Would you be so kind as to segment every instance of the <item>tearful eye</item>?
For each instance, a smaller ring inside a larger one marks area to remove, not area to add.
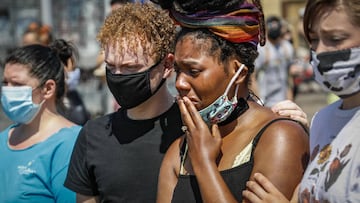
[[[199,74],[201,72],[197,69],[190,69],[190,72],[189,70],[190,75],[195,76]]]

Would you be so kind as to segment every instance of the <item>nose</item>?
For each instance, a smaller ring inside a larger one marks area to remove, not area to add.
[[[175,86],[180,95],[180,96],[184,96],[185,95],[190,91],[191,87],[189,83],[186,78],[186,75],[184,73],[178,72],[180,73],[177,73],[176,77]]]

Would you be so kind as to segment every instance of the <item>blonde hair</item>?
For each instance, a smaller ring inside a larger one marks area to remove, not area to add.
[[[124,51],[123,43],[118,43],[125,39],[128,46],[127,48],[134,53],[136,54],[139,43],[144,50],[144,54],[148,54],[150,56],[155,58],[155,60],[159,60],[169,53],[173,53],[174,49],[175,30],[175,26],[173,22],[166,11],[160,9],[151,4],[127,3],[111,13],[106,19],[101,29],[98,34],[97,38],[103,49],[107,46],[117,46],[120,56]],[[151,46],[149,48],[148,46],[150,42]]]

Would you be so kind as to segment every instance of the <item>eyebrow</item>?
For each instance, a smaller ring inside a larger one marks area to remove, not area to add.
[[[178,66],[179,64],[180,62],[180,64],[189,65],[198,65],[200,60],[196,59],[189,58],[191,59],[186,59],[179,61],[179,63],[175,61],[174,64]]]
[[[129,61],[130,62],[128,62],[121,64],[120,68],[121,67],[125,66],[129,67],[133,67],[135,68],[139,67],[140,68],[145,67],[147,66],[143,64],[133,63]],[[110,62],[106,60],[103,61],[105,62],[107,66],[116,67],[116,66],[115,64]]]

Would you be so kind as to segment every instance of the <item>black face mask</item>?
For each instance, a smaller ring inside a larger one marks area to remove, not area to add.
[[[281,33],[282,27],[281,22],[275,21],[271,21],[267,23],[268,37],[269,38],[273,40],[275,40],[279,38],[280,36],[281,38],[282,31]]]
[[[268,37],[273,40],[274,40],[278,39],[281,35],[281,30],[273,29],[271,30],[269,30],[268,33]]]
[[[129,109],[137,106],[142,103],[148,99],[158,91],[162,85],[167,80],[163,79],[162,80],[154,92],[151,92],[150,81],[150,74],[151,70],[155,68],[156,66],[160,64],[161,60],[155,64],[145,71],[139,73],[129,74],[114,74],[106,67],[106,76],[108,87],[118,103],[122,108]]]

